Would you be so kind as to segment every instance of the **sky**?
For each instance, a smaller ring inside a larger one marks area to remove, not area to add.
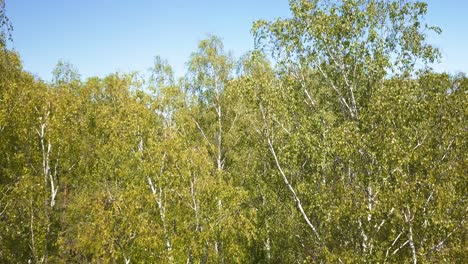
[[[84,78],[95,76],[101,77],[113,72],[145,71],[151,67],[154,57],[158,55],[168,60],[179,77],[184,74],[187,62],[191,53],[196,51],[198,42],[211,34],[221,37],[226,50],[232,51],[237,58],[253,48],[253,37],[250,32],[253,22],[259,19],[271,20],[280,17],[290,17],[288,0],[122,0],[6,0],[6,12],[14,27],[13,42],[8,46],[20,53],[24,69],[46,81],[52,80],[52,71],[59,60],[67,61],[73,64]],[[464,72],[468,73],[468,0],[427,0],[429,7],[426,21],[443,29],[442,35],[430,37],[430,42],[440,49],[443,55],[442,63],[434,66],[437,71],[453,73]]]

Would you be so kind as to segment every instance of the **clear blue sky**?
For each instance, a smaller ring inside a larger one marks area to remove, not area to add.
[[[289,16],[288,0],[124,0],[6,0],[7,13],[14,26],[13,36],[14,42],[10,46],[20,53],[25,69],[45,80],[50,80],[52,71],[59,58],[75,65],[83,77],[102,76],[117,70],[125,72],[135,70],[144,71],[152,65],[153,57],[157,54],[169,60],[178,75],[185,73],[185,64],[191,52],[195,51],[198,41],[210,34],[216,34],[223,39],[226,49],[232,51],[238,57],[253,48],[253,38],[250,33],[252,22],[258,19],[270,19]],[[431,24],[440,26],[444,30],[442,35],[430,40],[441,49],[443,56],[443,63],[434,67],[437,71],[460,72],[468,72],[468,0],[429,0],[429,12],[426,20]]]

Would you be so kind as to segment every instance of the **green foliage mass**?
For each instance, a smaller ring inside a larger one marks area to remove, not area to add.
[[[463,74],[453,76],[433,72],[427,65],[440,57],[438,51],[425,41],[427,30],[441,31],[424,24],[425,3],[399,0],[290,0],[292,17],[254,23],[253,30],[257,49],[237,59],[225,51],[221,39],[213,35],[202,41],[189,59],[187,75],[177,80],[165,59],[156,57],[147,77],[138,73],[113,73],[104,78],[83,79],[69,62],[58,62],[51,84],[39,80],[22,69],[19,55],[3,48],[10,25],[0,11],[0,199],[0,263],[387,263],[462,263],[468,259],[467,230],[467,106],[468,78]]]

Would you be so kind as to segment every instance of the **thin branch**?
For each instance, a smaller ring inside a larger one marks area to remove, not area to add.
[[[212,146],[212,144],[204,132],[204,131],[199,124],[193,117],[192,120],[194,122],[201,133],[203,137],[210,146]]]
[[[400,237],[403,233],[403,231],[401,231],[394,240],[392,244],[387,248],[385,258],[383,262],[384,264],[388,258],[389,254],[389,253],[391,249],[396,243]]]
[[[444,160],[447,156],[447,155],[449,152],[451,148],[453,143],[455,140],[456,139],[452,139],[445,151],[445,152],[442,158],[441,157],[441,161],[445,161]]]
[[[392,251],[392,255],[396,254],[399,250],[401,250],[404,246],[410,242],[410,240],[406,240],[402,245],[393,252]]]
[[[276,117],[273,116],[272,119],[281,126],[281,127],[289,136],[291,133],[282,123],[278,121]]]
[[[454,230],[453,230],[442,240],[429,250],[426,254],[427,255],[431,253],[431,252],[435,250],[435,251],[439,250],[440,246],[441,248],[445,242],[461,227],[459,226],[462,226],[465,221],[466,220],[462,220],[457,226]]]
[[[343,104],[341,105],[344,106],[348,111],[353,119],[355,118],[353,111],[349,105],[339,89],[337,88],[333,82],[323,70],[321,66],[317,63],[317,67],[322,76],[328,81],[334,91],[337,93],[339,101]]]

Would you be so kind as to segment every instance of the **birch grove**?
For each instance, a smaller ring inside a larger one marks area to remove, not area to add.
[[[464,263],[467,258],[467,194],[466,157],[467,143],[466,110],[468,79],[464,74],[452,75],[434,72],[429,65],[440,57],[440,52],[427,42],[428,32],[440,30],[424,23],[428,6],[424,2],[396,0],[353,0],[345,1],[289,0],[291,16],[254,23],[252,30],[255,49],[236,59],[225,47],[221,38],[211,35],[201,40],[188,60],[185,74],[177,78],[168,62],[157,55],[148,72],[113,73],[103,77],[83,78],[71,63],[58,61],[52,82],[46,82],[23,70],[19,54],[5,48],[5,37],[10,31],[4,12],[4,2],[0,0],[0,94],[0,263],[420,263]]]

